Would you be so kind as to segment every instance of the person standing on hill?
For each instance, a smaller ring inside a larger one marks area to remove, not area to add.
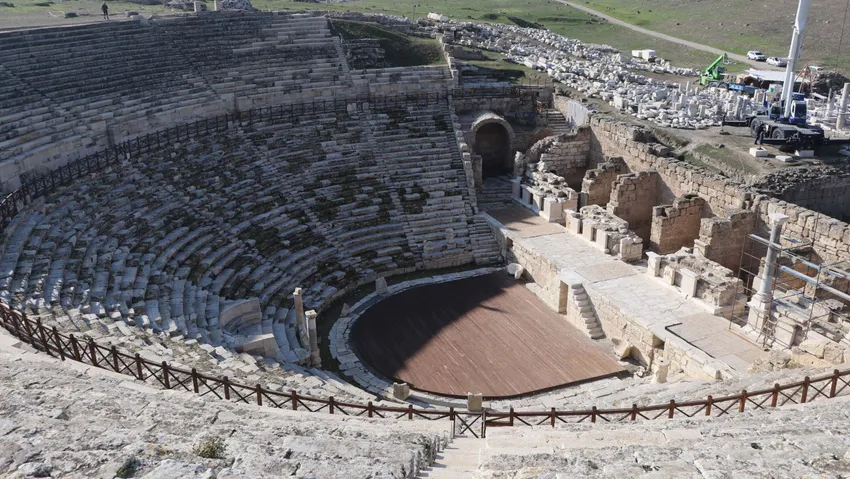
[[[102,6],[102,10],[104,19],[109,20],[108,7],[106,3],[104,2]]]

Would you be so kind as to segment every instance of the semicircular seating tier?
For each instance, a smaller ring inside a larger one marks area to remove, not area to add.
[[[295,115],[233,127],[228,131],[173,144],[157,152],[134,157],[107,171],[86,176],[31,203],[4,231],[0,252],[0,299],[15,307],[64,321],[72,331],[119,324],[235,349],[244,339],[273,334],[275,345],[265,356],[296,363],[305,358],[294,326],[293,289],[302,287],[305,309],[320,309],[351,288],[381,276],[499,259],[498,247],[492,237],[481,234],[480,219],[474,215],[446,100],[412,106],[341,108],[323,113]],[[254,301],[256,314],[236,319],[222,313],[246,300]]]
[[[301,15],[219,12],[209,15],[28,30],[0,33],[0,192],[18,187],[17,176],[32,170],[51,169],[68,161],[94,152],[125,139],[202,118],[250,108],[350,95],[353,85],[339,38],[331,35],[326,18]]]

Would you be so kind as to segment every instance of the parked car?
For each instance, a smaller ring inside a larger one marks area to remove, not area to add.
[[[758,61],[765,61],[766,59],[765,55],[762,52],[753,50],[754,51],[748,51],[747,54],[747,58]]]
[[[766,61],[767,64],[779,67],[783,67],[787,65],[787,63],[786,59],[777,57],[769,57]]]

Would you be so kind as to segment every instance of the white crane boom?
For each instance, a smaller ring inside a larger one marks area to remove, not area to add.
[[[806,24],[810,6],[810,0],[799,0],[798,6],[786,68],[784,81],[781,99],[784,101],[784,118],[790,118],[792,107],[792,94],[794,86],[795,74],[797,62],[800,56],[804,31]]]

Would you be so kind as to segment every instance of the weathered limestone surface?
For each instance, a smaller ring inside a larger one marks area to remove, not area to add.
[[[598,163],[595,168],[586,172],[582,182],[581,192],[586,195],[585,201],[584,205],[597,205],[605,207],[611,199],[611,193],[614,183],[620,175],[627,172],[627,168],[622,158],[618,157],[606,158],[604,162]]]
[[[683,247],[692,247],[694,240],[699,237],[701,214],[705,202],[699,196],[691,195],[676,200],[672,205],[657,206],[653,208],[651,230],[649,244],[650,249],[660,254],[665,254],[677,251]]]
[[[19,175],[53,169],[78,157],[106,148],[108,144],[176,125],[249,108],[332,97],[339,93],[353,92],[345,58],[323,17],[262,13],[218,12],[214,14],[146,21],[108,22],[70,29],[62,27],[19,31],[1,34],[0,73],[0,98],[5,103],[0,121],[6,129],[0,147],[0,191],[7,192],[19,186]],[[111,61],[117,55],[133,57],[133,63]],[[92,72],[98,72],[99,87],[91,88]]]
[[[697,194],[706,201],[706,210],[703,215],[709,217],[715,216],[732,218],[730,211],[748,210],[755,213],[754,226],[759,227],[769,223],[768,215],[781,212],[790,218],[784,230],[785,234],[806,242],[812,242],[818,254],[826,261],[839,261],[850,257],[850,225],[797,205],[759,194],[755,190],[744,187],[726,179],[667,156],[669,149],[657,144],[651,133],[637,126],[621,123],[602,116],[594,116],[590,122],[593,131],[591,165],[604,161],[605,156],[622,156],[630,171],[656,170],[660,178],[658,204],[670,204],[677,198],[689,193]],[[721,264],[728,267],[733,266],[724,260]]]
[[[585,477],[590,478],[641,477],[652,471],[651,476],[683,478],[698,477],[780,477],[785,478],[842,476],[850,473],[850,442],[842,432],[850,425],[846,399],[832,399],[796,406],[756,411],[705,421],[699,419],[609,424],[559,424],[555,430],[549,427],[488,429],[486,443],[480,446],[481,461],[474,477],[484,479],[511,477]]]
[[[635,173],[620,175],[613,184],[610,201],[607,206],[608,212],[626,221],[631,229],[646,242],[649,242],[653,215],[653,209],[657,204],[657,200],[659,185],[659,176],[657,172],[649,170]]]
[[[590,150],[590,127],[583,127],[571,133],[547,137],[534,144],[525,154],[524,160],[528,168],[533,168],[540,172],[554,173],[565,178],[568,184],[578,190],[588,165]]]
[[[727,212],[727,217],[703,218],[700,223],[699,238],[693,242],[696,253],[721,265],[733,271],[737,271],[740,266],[741,252],[748,235],[756,231],[756,215],[753,211],[740,210]]]
[[[70,362],[61,362],[30,353],[0,352],[0,383],[4,392],[0,410],[3,439],[0,443],[0,475],[10,478],[41,477],[84,478],[113,476],[131,457],[139,461],[134,477],[157,478],[196,477],[265,478],[286,476],[335,478],[380,477],[411,478],[433,461],[435,454],[446,446],[450,425],[425,421],[370,420],[283,410],[222,401],[211,395],[202,398],[193,394],[159,390],[125,376]],[[191,450],[206,437],[221,437],[226,447],[221,459],[204,459]]]

